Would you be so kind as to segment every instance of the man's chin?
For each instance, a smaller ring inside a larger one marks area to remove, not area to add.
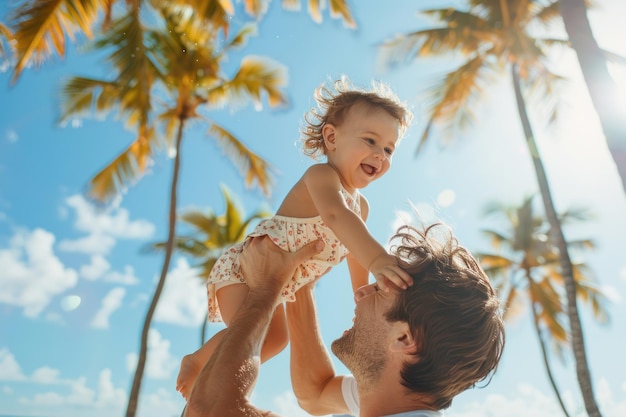
[[[351,332],[352,329],[349,329],[343,332],[342,336],[335,340],[331,344],[331,351],[341,360],[347,353],[353,349],[353,345],[352,341]]]

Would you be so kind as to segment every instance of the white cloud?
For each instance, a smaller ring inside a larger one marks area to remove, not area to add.
[[[201,325],[207,310],[207,303],[206,288],[203,282],[197,275],[198,271],[190,267],[185,258],[179,258],[176,262],[175,267],[168,273],[163,292],[155,313],[155,321],[163,322],[192,327]]]
[[[0,350],[0,380],[18,380],[48,386],[53,385],[64,390],[68,390],[66,394],[55,391],[42,392],[29,397],[23,396],[18,399],[18,403],[28,406],[58,407],[71,406],[78,406],[82,408],[105,409],[113,411],[107,415],[116,415],[121,412],[126,402],[125,388],[116,388],[112,382],[112,373],[110,369],[106,368],[100,371],[96,389],[89,388],[85,377],[80,377],[76,379],[67,379],[61,378],[60,371],[46,366],[36,369],[31,376],[27,378],[23,375],[17,362],[8,349],[4,348]],[[9,394],[13,392],[12,387],[4,386],[3,392]],[[56,414],[51,411],[51,415]]]
[[[96,314],[91,323],[93,327],[105,329],[109,327],[109,318],[113,312],[114,312],[120,307],[126,291],[121,287],[116,287],[109,291],[109,293],[103,298],[100,310]]]
[[[282,416],[299,417],[310,417],[311,415],[305,411],[298,405],[297,400],[294,394],[290,391],[286,391],[273,399],[274,406],[278,414]],[[330,415],[325,417],[331,417]]]
[[[60,248],[67,251],[85,253],[95,255],[106,255],[116,243],[116,239],[144,239],[150,237],[155,231],[154,225],[145,220],[130,220],[129,211],[114,204],[110,205],[105,208],[98,208],[91,204],[80,195],[74,195],[66,199],[65,203],[75,211],[76,215],[75,228],[80,231],[88,234],[84,237],[71,240],[64,240],[60,242]]]
[[[521,384],[514,393],[508,395],[498,394],[486,395],[483,402],[475,401],[462,407],[454,405],[446,413],[446,417],[475,417],[496,416],[519,417],[552,417],[563,413],[552,392],[542,392],[530,384]],[[602,378],[595,384],[596,390],[596,395],[603,417],[621,417],[626,415],[626,399],[622,397],[618,399],[614,398],[612,391],[607,381]],[[580,417],[585,416],[584,407],[578,394],[574,395],[569,391],[565,391],[562,395],[571,417]]]
[[[110,265],[102,255],[93,255],[91,258],[91,263],[86,265],[81,266],[79,270],[81,277],[90,280],[95,280],[101,277],[110,269]]]
[[[48,393],[37,394],[31,399],[22,399],[21,401],[25,404],[31,405],[50,406],[60,406],[64,404],[64,398],[60,394],[53,392],[46,392]]]
[[[103,369],[100,373],[99,377],[97,397],[96,402],[96,406],[100,408],[112,406],[119,407],[123,406],[126,401],[126,394],[123,388],[115,388],[112,382],[112,373],[110,369]]]
[[[32,377],[33,382],[44,384],[50,384],[59,383],[59,377],[60,373],[59,370],[45,366],[40,368],[39,368],[34,371]]]
[[[134,268],[129,265],[125,265],[123,272],[115,271],[110,271],[110,263],[101,255],[97,254],[91,256],[91,263],[81,266],[79,270],[81,277],[93,281],[101,279],[106,282],[110,282],[127,285],[134,285],[139,283],[139,279],[135,275]],[[75,246],[80,246],[79,240],[70,242],[66,242],[65,248],[72,248]],[[99,245],[103,248],[103,242],[101,239],[99,243],[95,243],[92,247]],[[109,238],[111,239],[109,248],[113,246],[115,242],[113,238]],[[90,238],[94,236],[93,234]]]
[[[65,239],[60,242],[59,247],[61,250],[69,252],[76,252],[90,254],[108,254],[115,245],[116,241],[114,237],[99,233],[95,233],[84,237],[70,240]]]
[[[178,368],[179,362],[176,358],[172,356],[169,350],[170,345],[170,341],[162,338],[161,334],[156,329],[150,329],[148,339],[148,351],[146,367],[146,376],[156,379],[165,379],[169,378],[174,370]],[[127,365],[129,371],[134,372],[136,368],[138,358],[136,353],[131,353],[127,355]]]
[[[124,267],[124,272],[112,271],[104,275],[104,281],[109,282],[122,284],[129,285],[134,285],[139,283],[139,279],[135,275],[134,268],[129,265]]]
[[[18,381],[25,380],[25,377],[20,367],[13,354],[6,348],[2,348],[0,351],[0,380],[11,381]]]
[[[141,403],[138,412],[139,417],[168,416],[179,416],[184,408],[184,401],[173,390],[159,389],[157,391],[152,393],[142,394],[140,401]]]
[[[20,230],[11,238],[8,249],[0,249],[0,298],[0,302],[24,308],[25,316],[35,317],[48,305],[53,297],[75,286],[78,280],[78,275],[75,270],[65,267],[53,252],[54,235],[42,229],[38,228],[31,232]]]

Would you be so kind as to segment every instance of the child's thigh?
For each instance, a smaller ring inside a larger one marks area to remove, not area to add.
[[[249,291],[248,285],[241,283],[239,284],[234,284],[225,286],[221,288],[216,292],[216,296],[223,321],[228,326],[235,315],[243,303]]]

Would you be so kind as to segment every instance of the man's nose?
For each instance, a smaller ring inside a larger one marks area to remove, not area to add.
[[[369,284],[359,288],[355,291],[354,298],[356,303],[357,303],[362,299],[366,297],[371,294],[376,292],[376,289],[375,284]]]

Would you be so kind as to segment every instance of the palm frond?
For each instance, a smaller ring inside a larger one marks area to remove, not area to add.
[[[256,18],[260,17],[266,13],[269,1],[264,0],[243,0],[246,13]]]
[[[474,54],[493,42],[496,34],[488,29],[486,22],[476,16],[454,10],[442,9],[438,10],[429,10],[420,13],[435,16],[448,16],[455,17],[461,20],[473,20],[473,26],[465,26],[448,21],[446,26],[420,30],[397,36],[379,45],[379,62],[385,66],[409,62],[419,57],[459,53],[463,55]]]
[[[499,250],[503,244],[507,244],[513,239],[497,231],[489,229],[484,229],[480,231],[486,236],[486,237],[490,239],[492,246],[497,250]]]
[[[568,248],[570,248],[580,250],[591,250],[595,249],[596,245],[594,240],[590,239],[577,239],[575,240],[568,240],[567,243]]]
[[[588,221],[594,219],[594,214],[587,208],[582,208],[579,207],[575,208],[570,208],[560,213],[559,218],[562,223],[566,224],[570,224],[573,222],[581,222]]]
[[[177,6],[182,7],[192,12],[195,18],[200,19],[205,25],[210,27],[217,31],[222,30],[226,37],[228,33],[230,24],[230,16],[234,15],[235,11],[231,0],[156,0],[158,8]]]
[[[105,35],[96,40],[95,47],[99,49],[112,50],[107,59],[115,70],[115,77],[114,82],[120,86],[119,95],[114,98],[120,109],[127,117],[127,126],[147,126],[149,114],[152,109],[151,91],[155,78],[159,76],[159,71],[148,56],[148,50],[144,42],[144,29],[138,16],[132,12],[110,23],[111,27]]]
[[[502,272],[510,270],[513,265],[515,265],[515,262],[509,258],[499,255],[482,253],[478,252],[476,254],[480,261],[480,265],[488,274]]]
[[[355,22],[349,7],[347,0],[329,0],[330,6],[330,12],[331,18],[341,18],[344,22],[347,27],[352,28],[356,28],[356,22]]]
[[[464,128],[474,120],[473,110],[484,91],[484,86],[491,78],[493,71],[492,64],[487,61],[484,55],[476,55],[456,69],[448,73],[442,81],[432,87],[429,92],[428,102],[429,114],[426,128],[423,132],[416,153],[420,151],[430,135],[431,130],[434,125],[441,126],[444,136],[444,140],[451,140],[451,131],[458,128]]]
[[[225,129],[213,123],[209,130],[208,134],[215,137],[220,145],[224,150],[234,164],[238,167],[245,178],[245,185],[249,187],[256,183],[267,196],[269,193],[272,181],[270,175],[271,166],[263,159],[250,150],[240,141],[233,135]]]
[[[356,28],[356,23],[353,17],[349,6],[347,0],[330,0],[325,3],[330,5],[330,14],[331,18],[339,18],[343,20],[345,26],[349,28]],[[324,7],[324,0],[307,0],[307,6],[308,12],[314,22],[319,23],[323,22],[322,10]],[[282,7],[287,10],[299,11],[302,7],[301,0],[282,0]]]
[[[579,270],[575,271],[576,287],[576,293],[578,298],[582,301],[588,304],[595,319],[600,323],[605,324],[609,322],[609,313],[607,308],[608,300],[605,293],[603,292],[601,288],[581,274]]]
[[[207,102],[214,105],[226,102],[230,104],[236,105],[251,99],[259,108],[262,104],[262,99],[263,95],[267,96],[268,102],[272,107],[287,104],[287,99],[280,89],[286,83],[286,69],[277,63],[260,57],[248,56],[243,59],[237,72],[233,78],[215,86],[207,92]]]
[[[78,29],[87,36],[92,38],[92,28],[96,21],[100,3],[98,0],[37,0],[24,2],[21,6],[16,9],[11,18],[14,33],[16,62],[13,75],[12,82],[16,81],[24,69],[31,63],[39,65],[55,51],[59,56],[64,56],[68,36],[73,42],[75,33]]]
[[[564,78],[550,71],[546,66],[542,60],[534,60],[531,62],[520,62],[520,68],[526,75],[523,79],[523,85],[530,95],[531,98],[542,107],[542,113],[548,115],[547,120],[549,124],[554,122],[558,118],[559,102],[558,97],[560,96],[558,89]]]
[[[626,66],[626,57],[620,55],[606,50],[602,50],[603,53],[608,61],[625,66]]]
[[[108,81],[82,77],[73,77],[62,87],[61,122],[71,117],[80,116],[91,113],[106,113],[112,110],[115,106],[115,102],[120,92],[117,84]]]
[[[124,192],[128,187],[138,180],[145,171],[149,164],[158,142],[154,130],[151,128],[139,129],[138,136],[129,147],[122,152],[91,179],[88,185],[87,194],[91,197],[100,202],[104,202],[119,194]]]
[[[239,48],[245,45],[250,37],[258,35],[257,24],[245,24],[239,32],[231,39],[225,44],[221,51],[221,54],[224,54],[225,52],[235,48]]]
[[[11,42],[12,38],[13,40],[13,35],[11,31],[8,27],[1,23],[0,24],[0,57],[4,57],[8,56],[7,50],[5,50],[4,44],[6,39],[8,45],[9,45],[10,48]]]
[[[539,9],[533,14],[533,18],[544,25],[548,25],[552,23],[555,19],[559,19],[561,17],[560,12],[559,1],[555,1]]]

